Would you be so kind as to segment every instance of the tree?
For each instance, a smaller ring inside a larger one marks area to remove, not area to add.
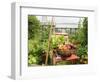
[[[88,18],[84,18],[83,23],[84,30],[83,28],[85,38],[84,41],[86,46],[88,43]]]
[[[88,19],[86,17],[83,19],[82,26],[83,27],[79,27],[78,34],[77,33],[78,37],[79,38],[77,38],[80,43],[80,45],[84,47],[87,46],[88,40]]]
[[[37,36],[38,36],[40,29],[40,22],[36,17],[36,16],[29,15],[28,18],[28,39],[31,39],[36,37]]]

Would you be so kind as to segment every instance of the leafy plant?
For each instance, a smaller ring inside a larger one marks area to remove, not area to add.
[[[87,46],[84,47],[80,45],[77,47],[77,55],[81,57],[83,55],[87,55]]]
[[[51,48],[57,48],[58,46],[58,45],[62,44],[66,41],[63,35],[57,36],[58,35],[53,35],[51,41]]]
[[[31,53],[28,57],[28,63],[29,65],[34,64],[36,64],[36,57],[34,57]]]
[[[84,18],[81,26],[79,23],[78,29],[76,33],[69,36],[69,38],[70,42],[74,43],[78,43],[83,46],[86,46],[88,42],[88,19],[86,18]],[[81,23],[81,22],[80,21],[80,23]]]
[[[39,33],[40,29],[40,22],[36,17],[36,16],[29,15],[28,18],[28,39],[30,39],[34,38],[39,35],[40,31]]]
[[[88,45],[87,47],[88,43],[88,18],[84,18],[83,21],[80,21],[77,32],[73,35],[70,35],[69,38],[72,43],[79,43],[75,46],[77,46],[77,51],[76,52],[78,56],[79,56],[81,61],[84,62],[84,60],[87,56],[88,59],[88,53],[87,55],[88,49]],[[89,61],[87,60],[89,59],[85,60],[85,62]],[[80,61],[79,63],[81,63]]]
[[[34,64],[38,64],[38,65],[42,64],[42,51],[43,51],[47,52],[48,48],[48,40],[50,28],[51,26],[50,25],[44,26],[46,25],[41,25],[39,20],[38,20],[36,16],[29,15],[28,18],[28,64],[30,65]]]

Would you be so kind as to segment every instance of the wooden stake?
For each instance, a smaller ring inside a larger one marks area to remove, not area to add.
[[[50,44],[52,31],[53,25],[53,17],[52,17],[50,30],[49,32],[48,45],[47,55],[46,56],[45,65],[47,65],[48,61],[48,57],[50,53]]]

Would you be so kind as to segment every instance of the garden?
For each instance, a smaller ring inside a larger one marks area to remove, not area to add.
[[[44,22],[40,20],[39,19],[37,16],[29,15],[28,18],[28,66],[44,66],[61,65],[73,65],[84,64],[88,64],[88,19],[89,18],[85,17],[80,18],[80,19],[77,26],[77,30],[74,31],[76,32],[69,32],[66,30],[67,26],[65,29],[64,28],[60,28],[61,29],[62,29],[65,31],[60,32],[61,30],[59,30],[59,28],[57,28],[59,31],[58,33],[58,30],[56,33],[56,25],[57,26],[54,22],[54,18],[57,18],[52,16],[51,15],[51,20],[49,21]],[[73,29],[72,27],[71,30]]]

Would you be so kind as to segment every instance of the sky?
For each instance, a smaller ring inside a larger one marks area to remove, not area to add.
[[[78,23],[80,19],[80,17],[53,17],[54,21],[57,23]],[[46,21],[46,19],[49,21],[53,20],[52,19],[52,17],[51,16],[47,16],[47,19],[46,16],[37,16],[38,20],[42,21]]]
[[[71,27],[77,28],[78,26],[78,22],[79,24],[80,19],[83,19],[79,17],[58,17],[54,16],[53,18],[54,24],[55,22],[57,27],[63,27],[61,28],[66,27],[73,28]],[[52,18],[52,16],[35,16],[39,19],[37,20],[40,20],[40,22],[48,22],[46,21],[51,22]]]

